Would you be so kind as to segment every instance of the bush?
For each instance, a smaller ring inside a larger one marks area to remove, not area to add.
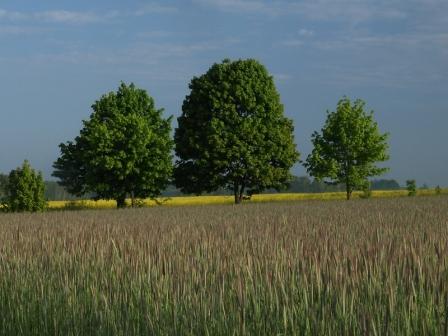
[[[441,189],[439,185],[437,185],[435,189],[435,193],[438,195],[440,195],[442,190]]]
[[[29,163],[25,160],[21,167],[11,171],[8,178],[8,181],[5,188],[5,197],[2,205],[3,211],[14,212],[24,212],[26,211],[31,212],[44,211],[46,208],[46,203],[44,195],[45,187],[42,174],[32,169]]]
[[[407,180],[406,183],[406,187],[408,191],[408,196],[415,196],[416,194],[416,181],[414,180]]]
[[[362,192],[363,192],[359,197],[363,199],[367,199],[371,198],[372,194],[371,187],[371,183],[370,181],[366,181],[363,186],[362,188]]]

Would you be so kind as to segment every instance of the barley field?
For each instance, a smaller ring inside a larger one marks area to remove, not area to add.
[[[255,203],[239,205],[178,206],[119,210],[58,211],[41,214],[0,214],[0,335],[448,335],[448,196],[424,197],[342,201],[319,201]]]

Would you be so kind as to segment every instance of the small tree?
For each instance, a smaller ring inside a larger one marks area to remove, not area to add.
[[[406,187],[408,192],[408,196],[415,196],[416,194],[416,181],[414,180],[407,180],[406,183]]]
[[[163,109],[155,109],[154,101],[145,90],[139,89],[132,84],[128,86],[122,82],[117,92],[111,92],[103,96],[92,105],[93,112],[88,120],[83,122],[84,126],[74,141],[66,144],[60,144],[61,156],[53,165],[55,169],[53,176],[58,177],[62,186],[66,187],[67,191],[77,196],[81,196],[89,193],[94,194],[96,198],[112,199],[116,200],[118,208],[125,207],[125,198],[130,196],[134,207],[137,198],[158,197],[168,184],[172,171],[172,157],[171,153],[173,142],[170,136],[171,118],[163,119],[162,115]]]
[[[441,189],[439,185],[437,185],[435,189],[435,191],[436,195],[440,195],[442,190]]]
[[[5,189],[4,209],[9,212],[31,212],[44,211],[46,208],[46,203],[44,194],[45,192],[45,187],[42,174],[32,169],[28,161],[24,161],[22,166],[10,172]]]
[[[366,113],[364,109],[365,103],[361,100],[357,100],[352,104],[349,98],[345,97],[338,102],[336,112],[327,112],[327,118],[321,133],[313,132],[312,141],[314,148],[312,152],[307,158],[305,165],[309,174],[328,184],[344,184],[348,201],[353,190],[363,188],[368,177],[379,175],[385,172],[387,168],[376,167],[375,163],[385,161],[389,158],[387,152],[388,146],[386,141],[389,134],[380,134],[377,123],[373,120],[373,111]]]
[[[262,64],[254,59],[233,61],[225,60],[219,64],[215,64],[202,76],[193,78],[190,84],[191,93],[184,100],[182,108],[183,113],[178,119],[178,127],[175,132],[175,147],[178,158],[174,172],[176,186],[186,193],[212,192],[223,187],[233,192],[235,203],[240,203],[246,191],[249,195],[270,188],[280,189],[288,184],[291,179],[290,170],[299,157],[294,141],[292,121],[284,117],[283,108],[273,78]]]

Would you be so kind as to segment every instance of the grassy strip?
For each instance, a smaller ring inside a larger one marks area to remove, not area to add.
[[[253,195],[251,202],[265,202],[288,201],[319,200],[340,200],[345,199],[346,195],[344,192],[333,192],[331,193],[286,193]],[[162,198],[158,199],[159,204],[161,203],[167,206],[181,206],[204,205],[210,205],[233,204],[234,200],[233,196],[178,196],[180,197]],[[48,202],[50,209],[111,209],[116,207],[115,201],[99,200],[100,201],[86,200],[78,201],[52,201]],[[392,190],[390,191],[372,191],[371,198],[380,198],[403,197],[408,195],[407,190]],[[417,190],[417,196],[425,196],[436,195],[435,189],[425,189],[423,190]],[[141,205],[146,206],[154,206],[158,204],[156,201],[148,199],[143,201]],[[358,198],[364,193],[360,192],[353,192],[353,198]],[[440,194],[448,194],[448,189],[442,189]],[[130,199],[126,202],[130,205]]]

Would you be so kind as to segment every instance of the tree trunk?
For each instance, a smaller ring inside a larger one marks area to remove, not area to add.
[[[348,182],[347,181],[346,188],[346,197],[347,201],[350,200],[352,192],[352,191]]]
[[[352,189],[350,185],[351,178],[350,177],[351,168],[351,164],[349,160],[347,158],[347,161],[345,163],[345,173],[346,191],[346,197],[347,201],[349,201],[351,197],[352,191]],[[347,155],[348,157],[348,154]]]
[[[134,191],[132,191],[131,194],[131,207],[134,208],[135,206],[135,200]]]
[[[239,187],[235,182],[234,187],[234,204],[238,204],[242,202],[241,201],[239,197]]]
[[[125,208],[126,206],[126,201],[125,203],[126,197],[126,195],[122,195],[118,197],[117,197],[116,201],[117,205],[117,208],[120,209]]]
[[[234,196],[235,204],[239,204],[242,203],[244,188],[244,186],[241,186],[241,187],[237,184],[235,182],[234,187]]]
[[[235,194],[235,204],[240,204],[242,202],[242,198],[237,194],[236,196]]]

